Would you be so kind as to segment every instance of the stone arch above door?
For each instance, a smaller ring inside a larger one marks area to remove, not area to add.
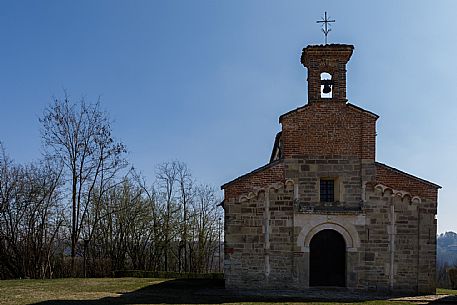
[[[327,215],[303,214],[297,216],[295,219],[295,226],[301,227],[300,233],[297,237],[297,245],[301,248],[302,252],[309,252],[309,244],[313,236],[320,231],[327,229],[331,229],[336,231],[342,235],[346,243],[347,252],[356,252],[358,247],[360,246],[360,239],[357,231],[355,225],[365,225],[365,217],[360,215],[333,215],[330,217]]]
[[[328,223],[323,223],[311,229],[305,237],[304,241],[304,245],[305,247],[309,247],[311,240],[315,234],[323,230],[330,229],[336,231],[342,235],[344,239],[346,244],[346,248],[354,248],[354,242],[353,238],[347,230],[342,226],[338,224],[334,223],[326,222]]]

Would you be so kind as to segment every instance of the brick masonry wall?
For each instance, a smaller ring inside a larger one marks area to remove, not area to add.
[[[259,169],[255,170],[252,172],[242,176],[222,186],[222,189],[224,189],[224,199],[229,200],[243,194],[248,194],[248,193],[260,188],[263,188],[273,183],[284,182],[284,171],[283,162],[284,161],[280,160],[273,163],[268,164]]]
[[[310,103],[316,101],[322,100],[320,96],[320,92],[321,82],[320,75],[322,72],[326,72],[332,75],[333,86],[332,87],[332,99],[342,101],[346,101],[346,64],[349,60],[353,51],[353,45],[339,45],[329,44],[331,45],[315,46],[309,46],[303,49],[301,59],[301,63],[308,68],[308,99]]]
[[[437,201],[437,195],[439,186],[432,184],[428,182],[422,181],[407,174],[385,165],[380,163],[376,163],[376,182],[383,184],[392,188],[409,192],[414,196],[419,196],[433,201]]]
[[[375,161],[375,146],[376,130],[375,125],[377,117],[372,114],[367,113],[353,107],[349,104],[335,101],[327,101],[329,102],[314,103],[293,112],[283,115],[280,120],[282,124],[282,133],[281,140],[283,144],[284,158],[293,158],[297,156],[312,155],[334,155],[355,157]]]

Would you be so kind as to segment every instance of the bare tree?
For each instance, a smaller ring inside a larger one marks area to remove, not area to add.
[[[174,226],[173,222],[175,219],[176,213],[179,209],[176,198],[178,172],[178,162],[175,161],[171,162],[166,162],[159,165],[158,168],[156,177],[159,190],[159,194],[164,201],[163,218],[163,224],[164,242],[163,246],[164,254],[164,270],[168,272],[169,268],[170,253],[172,250],[171,242],[176,232],[173,232]]]
[[[161,228],[163,223],[160,211],[158,204],[158,199],[157,190],[152,186],[148,188],[145,178],[140,176],[139,174],[135,174],[135,180],[139,187],[143,190],[144,194],[144,199],[150,208],[152,218],[150,223],[151,235],[151,241],[149,245],[149,251],[147,261],[148,259],[147,265],[149,269],[156,271],[160,269],[160,259],[162,250],[161,247],[162,238],[163,236]]]
[[[92,104],[87,104],[83,98],[79,103],[72,103],[66,93],[64,100],[56,99],[45,111],[40,121],[42,125],[41,129],[44,147],[47,154],[62,162],[66,167],[71,200],[71,226],[70,230],[71,242],[72,273],[74,273],[74,262],[82,228],[98,185],[98,192],[103,192],[107,178],[111,178],[117,171],[125,165],[124,154],[126,150],[122,143],[115,142],[112,136],[111,125],[107,114],[101,111],[99,102]]]
[[[73,104],[66,95],[63,100],[55,99],[45,111],[40,121],[45,155],[45,159],[37,163],[21,165],[14,162],[8,157],[0,142],[0,278],[37,278],[86,275],[86,262],[89,276],[109,276],[112,271],[132,269],[157,271],[204,272],[218,270],[214,262],[219,244],[218,225],[221,211],[217,206],[216,192],[212,187],[197,184],[186,164],[178,161],[166,162],[157,166],[155,182],[148,186],[145,179],[133,170],[126,172],[122,171],[126,166],[124,145],[115,141],[112,136],[111,125],[106,113],[100,110],[100,104],[87,104],[82,100]],[[83,256],[83,266],[78,256]]]
[[[218,246],[218,220],[221,214],[220,210],[217,206],[217,199],[215,189],[207,185],[200,185],[195,189],[196,195],[193,207],[193,249],[194,271],[199,273],[203,272],[207,272],[212,268],[214,255]]]
[[[181,238],[179,246],[178,255],[178,271],[189,272],[188,263],[188,259],[189,227],[189,206],[192,202],[193,198],[193,184],[194,184],[192,176],[186,164],[182,162],[177,162],[179,190],[180,203],[182,207],[182,211]],[[182,255],[182,249],[184,253]],[[182,265],[182,260],[184,261]]]
[[[57,235],[64,221],[58,190],[61,185],[61,168],[47,160],[39,163],[26,166],[15,165],[6,155],[4,151],[0,146],[0,200],[1,204],[0,215],[0,268],[1,272],[0,277],[7,275],[14,277],[22,277],[41,278],[53,276],[53,257],[58,246]]]

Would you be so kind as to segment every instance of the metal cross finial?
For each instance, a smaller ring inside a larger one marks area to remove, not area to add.
[[[320,21],[316,21],[316,23],[323,23],[323,27],[322,30],[325,36],[325,44],[327,44],[327,37],[328,33],[332,30],[329,28],[330,24],[328,23],[332,23],[336,21],[334,20],[329,20],[327,16],[327,12],[325,10],[325,17]]]

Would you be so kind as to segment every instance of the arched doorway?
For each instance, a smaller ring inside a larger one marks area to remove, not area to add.
[[[313,236],[310,242],[310,260],[309,264],[310,270],[310,286],[339,286],[344,287],[346,283],[345,279],[346,261],[346,246],[345,241],[342,235],[336,231],[331,229],[324,229]]]

